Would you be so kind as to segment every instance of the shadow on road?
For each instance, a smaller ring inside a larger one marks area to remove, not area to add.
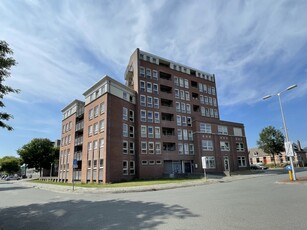
[[[13,190],[22,189],[28,189],[30,188],[20,186],[16,186],[14,187],[0,187],[0,192],[3,191]],[[1,230],[1,227],[0,229]]]
[[[71,200],[69,201],[57,202],[45,204],[34,204],[27,206],[23,206],[0,209],[0,229],[8,230],[13,229],[29,229],[33,230],[38,229],[119,229],[151,229],[163,224],[165,220],[170,218],[175,219],[183,219],[187,218],[198,217],[187,209],[178,205],[168,206],[161,203],[145,202],[139,202],[123,200],[113,200],[93,202],[84,200],[78,201]]]

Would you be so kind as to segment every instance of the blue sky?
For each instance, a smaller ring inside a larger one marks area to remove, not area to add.
[[[14,57],[19,64],[12,69],[12,77],[4,83],[21,90],[20,94],[10,94],[5,97],[6,111],[14,115],[14,119],[8,123],[16,129],[12,132],[0,129],[0,157],[8,155],[17,155],[15,151],[34,138],[60,139],[61,131],[61,110],[74,99],[83,99],[82,93],[104,75],[108,74],[123,83],[125,67],[132,52],[137,48],[216,75],[218,99],[221,119],[244,123],[249,147],[255,147],[260,131],[267,126],[272,125],[281,130],[283,126],[277,96],[263,102],[262,96],[276,93],[296,83],[298,87],[281,95],[290,138],[292,141],[300,140],[303,147],[307,147],[307,29],[307,0],[287,1],[264,0],[250,1],[218,1],[200,0],[182,1],[171,0],[141,1],[134,0],[128,1],[92,1],[70,0],[60,1],[16,0],[14,1],[0,1],[0,39],[8,42],[14,51]]]

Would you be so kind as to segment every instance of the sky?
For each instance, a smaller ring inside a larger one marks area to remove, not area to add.
[[[215,75],[216,79],[220,118],[223,120],[243,123],[249,148],[257,146],[256,142],[262,129],[270,125],[284,132],[278,97],[274,96],[266,101],[261,99],[268,94],[274,95],[292,85],[297,84],[296,88],[282,93],[281,98],[290,140],[295,141],[300,140],[302,147],[307,147],[307,13],[307,0],[260,0],[254,1],[192,0],[188,1],[178,0],[157,0],[153,1],[129,0],[107,0],[93,1],[71,0],[24,0],[4,1],[0,2],[0,40],[5,40],[14,51],[13,56],[18,63],[11,71],[11,76],[3,83],[22,91],[18,94],[9,94],[3,99],[6,107],[0,109],[11,114],[15,117],[7,123],[15,129],[11,132],[0,128],[0,156],[17,156],[17,150],[35,138],[61,139],[62,109],[75,99],[84,100],[83,93],[103,76],[107,74],[124,84],[124,72],[130,56],[136,48]]]

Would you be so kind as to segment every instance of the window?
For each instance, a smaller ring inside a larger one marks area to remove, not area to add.
[[[152,71],[152,76],[154,80],[158,80],[158,72],[155,70]]]
[[[189,149],[190,155],[194,155],[194,144],[189,144]]]
[[[104,123],[104,119],[100,121],[100,132],[103,132],[104,130],[104,126],[105,128]]]
[[[148,153],[150,154],[154,154],[154,142],[148,142]]]
[[[155,145],[155,153],[157,154],[161,154],[161,143],[160,142],[156,142]]]
[[[140,105],[146,107],[146,96],[144,95],[140,95]]]
[[[180,102],[176,102],[176,112],[181,112],[180,107]]]
[[[228,135],[228,130],[227,126],[220,126],[219,124],[218,129],[218,134],[221,134]]]
[[[179,98],[179,89],[175,89],[175,98]]]
[[[123,175],[128,175],[128,161],[123,161]]]
[[[152,98],[151,96],[147,96],[147,107],[153,108],[151,107],[153,107],[153,103]]]
[[[141,110],[140,112],[141,122],[146,122],[146,110]]]
[[[142,160],[141,164],[144,165],[148,165],[148,161],[146,160]]]
[[[179,84],[178,77],[174,76],[174,82],[175,86],[178,86]]]
[[[153,126],[148,126],[148,138],[154,138],[154,133]]]
[[[94,115],[96,118],[99,114],[99,106],[95,106],[94,111]]]
[[[207,85],[205,84],[203,84],[203,92],[206,93],[207,93]]]
[[[147,142],[141,142],[141,153],[143,154],[147,154]]]
[[[97,134],[98,132],[98,122],[94,124],[94,134]]]
[[[200,123],[200,132],[207,133],[211,133],[212,132],[211,128],[211,124],[204,123]]]
[[[127,124],[123,124],[123,135],[124,137],[128,137],[128,125]]]
[[[155,127],[155,138],[160,138],[161,134],[160,133],[160,127]]]
[[[186,109],[187,113],[191,114],[189,113],[191,113],[191,108],[190,104],[186,104]]]
[[[130,142],[129,144],[130,154],[133,155],[135,154],[135,143],[134,142]]]
[[[88,169],[92,168],[91,167],[91,160],[88,160]]]
[[[158,84],[155,84],[154,82],[153,87],[153,92],[154,94],[158,94]]]
[[[203,92],[202,84],[200,83],[198,83],[199,92]]]
[[[149,165],[155,165],[155,161],[153,160],[149,160]]]
[[[182,140],[182,130],[181,129],[177,129],[177,134],[178,140]]]
[[[180,99],[184,100],[185,98],[185,92],[182,90],[180,90]]]
[[[151,69],[148,69],[147,67],[146,72],[146,77],[150,79],[151,79]]]
[[[205,104],[208,105],[208,96],[205,96],[204,99]]]
[[[187,79],[184,79],[184,84],[185,88],[189,88],[189,84]]]
[[[229,142],[221,141],[220,143],[220,147],[221,151],[230,151],[230,147]]]
[[[100,159],[99,163],[99,167],[102,168],[103,168],[103,159]]]
[[[192,141],[193,141],[193,131],[191,130],[188,131],[189,140]]]
[[[187,117],[187,126],[192,127],[192,121],[191,117]]]
[[[104,148],[104,139],[101,139],[99,140],[100,144],[99,142],[100,148]]]
[[[159,98],[154,97],[154,108],[157,108],[158,110],[159,106]]]
[[[147,135],[147,126],[142,125],[141,128],[141,137],[145,137],[146,139]]]
[[[141,92],[145,92],[146,91],[145,88],[145,82],[144,81],[140,81],[140,90]]]
[[[134,138],[134,126],[130,126],[129,129],[129,134],[130,138]]]
[[[95,110],[91,109],[89,111],[89,118],[90,120],[93,119],[94,115],[94,111]]]
[[[208,90],[208,94],[211,94],[211,87],[209,85],[207,89]]]
[[[211,89],[212,93],[212,95],[215,95],[216,93],[215,87],[212,87],[212,91]]]
[[[92,150],[92,142],[89,142],[88,145],[88,152]]]
[[[145,77],[145,68],[144,67],[140,67],[140,77]]]
[[[209,105],[210,105],[214,104],[212,102],[212,97],[209,97]]]
[[[211,140],[202,140],[202,150],[205,151],[209,150],[212,151],[213,149],[213,144]]]
[[[201,109],[201,114],[202,116],[206,116],[206,111],[205,107],[202,106]]]
[[[177,125],[180,126],[181,126],[181,116],[179,115],[177,115]]]
[[[239,151],[244,151],[244,144],[242,143],[236,143],[236,150]]]
[[[200,103],[203,104],[204,104],[204,99],[203,95],[200,95]]]
[[[93,126],[91,124],[88,128],[88,134],[90,137],[93,133]]]
[[[154,118],[155,122],[154,120],[155,123],[160,123],[160,119],[159,112],[154,112]]]
[[[187,126],[187,123],[186,116],[182,116],[182,126]]]
[[[147,91],[148,93],[152,93],[152,83],[151,82],[147,82]]]
[[[213,104],[216,108],[217,105],[217,101],[216,98],[213,98]]]
[[[93,168],[97,168],[97,161],[96,158],[93,162]]]
[[[206,164],[207,168],[215,168],[215,157],[211,156],[207,156],[206,159]]]
[[[218,118],[218,113],[217,109],[214,109],[214,114],[215,118]]]
[[[134,111],[130,110],[129,111],[129,120],[132,122],[134,122]]]
[[[126,120],[127,122],[128,118],[128,109],[124,107],[123,108],[123,120]]]
[[[104,113],[105,109],[105,104],[103,101],[100,105],[100,112],[101,114]]]
[[[188,140],[188,131],[185,129],[183,129],[183,140]]]
[[[246,167],[246,158],[244,156],[240,156],[236,159],[238,159],[238,166],[241,167]]]
[[[190,101],[190,95],[188,91],[185,91],[185,97],[187,101]]]
[[[153,123],[153,112],[151,111],[147,111],[147,121],[151,123]]]
[[[181,111],[182,113],[186,113],[186,107],[185,103],[182,102],[181,105]]]
[[[233,128],[234,134],[234,136],[242,136],[242,129],[240,128]]]
[[[189,145],[186,143],[184,143],[184,154],[187,155],[189,154]]]
[[[135,173],[135,161],[130,161],[130,171],[129,169],[130,175],[134,175]]]
[[[184,82],[182,78],[179,78],[179,83],[180,87],[184,87]]]
[[[183,144],[182,143],[178,143],[178,154],[181,155],[183,154]]]

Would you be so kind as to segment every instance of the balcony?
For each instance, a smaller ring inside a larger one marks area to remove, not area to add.
[[[161,72],[158,74],[160,74],[159,78],[162,79],[170,81],[173,80],[171,78],[171,74],[159,71]]]
[[[172,94],[172,87],[164,85],[160,85],[160,91],[161,93]]]

